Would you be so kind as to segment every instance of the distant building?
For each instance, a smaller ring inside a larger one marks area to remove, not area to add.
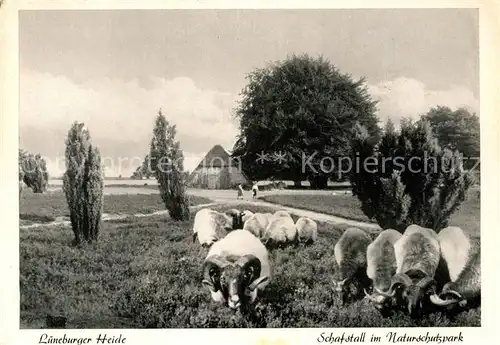
[[[244,186],[248,186],[251,182],[242,170],[238,161],[231,158],[230,156],[223,147],[219,145],[215,145],[206,155],[189,177],[188,184],[191,187],[209,189],[233,189],[240,183]]]

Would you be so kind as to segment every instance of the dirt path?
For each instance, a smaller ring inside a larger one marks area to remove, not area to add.
[[[203,204],[189,207],[193,211],[206,207],[216,206],[221,204],[258,206],[271,208],[276,210],[281,209],[297,216],[303,216],[308,217],[316,221],[324,222],[332,224],[339,224],[362,228],[370,232],[377,232],[381,229],[377,224],[362,222],[322,213],[267,202],[259,200],[254,200],[247,196],[247,198],[242,200],[236,200],[234,191],[219,191],[197,190],[190,190],[188,194],[205,197],[214,201],[213,203]],[[135,214],[131,215],[123,214],[103,214],[102,221],[107,221],[124,219],[128,217],[147,217],[159,215],[167,215],[169,211],[163,210],[148,214]],[[19,229],[25,229],[36,228],[44,226],[55,226],[59,225],[70,226],[69,220],[57,220],[49,223],[38,223],[26,225],[21,225]],[[271,193],[259,193],[267,195]]]

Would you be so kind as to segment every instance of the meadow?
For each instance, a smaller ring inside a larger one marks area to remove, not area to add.
[[[48,223],[60,219],[69,219],[69,211],[65,197],[62,190],[52,191],[44,194],[34,193],[25,187],[20,197],[19,212],[21,226],[35,223]],[[104,195],[103,208],[103,212],[107,214],[147,214],[166,209],[159,194],[136,194]],[[188,195],[190,203],[190,205],[196,205],[210,203],[211,200],[203,197]]]
[[[69,246],[74,236],[69,226],[45,226],[29,229],[20,229],[20,308],[21,328],[43,328],[46,313],[61,314],[68,318],[67,328],[153,328],[282,327],[387,327],[480,326],[480,308],[463,312],[453,320],[440,313],[431,314],[413,321],[405,314],[398,312],[385,319],[364,299],[342,307],[332,290],[331,281],[337,271],[332,249],[346,226],[319,223],[319,240],[313,245],[270,250],[273,275],[271,282],[250,311],[235,311],[213,303],[208,292],[201,285],[202,266],[207,250],[192,242],[192,220],[177,223],[164,216],[153,216],[145,218],[130,217],[126,219],[104,222],[97,243],[81,248]],[[120,196],[117,205],[128,205],[135,196]],[[238,207],[255,211],[269,211],[269,209],[248,204]],[[109,204],[108,209],[116,211],[128,207]],[[214,208],[222,211],[235,206],[222,205]],[[145,206],[135,204],[131,207],[140,208]],[[37,205],[49,204],[39,200]],[[54,196],[42,195],[41,199]]]

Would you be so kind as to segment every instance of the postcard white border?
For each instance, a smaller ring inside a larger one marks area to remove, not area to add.
[[[497,276],[499,264],[498,234],[500,217],[498,176],[499,162],[498,150],[500,146],[498,117],[499,83],[498,63],[500,59],[499,48],[500,44],[499,5],[497,1],[344,1],[191,1],[123,0],[95,1],[50,1],[4,0],[0,12],[0,161],[2,167],[0,177],[0,207],[2,226],[0,243],[2,282],[0,286],[0,344],[17,344],[21,345],[38,344],[41,335],[46,330],[19,330],[19,258],[17,169],[18,127],[19,46],[18,41],[18,11],[42,9],[166,9],[263,8],[478,8],[480,13],[480,76],[481,166],[481,230],[483,295],[481,328],[415,328],[281,329],[184,329],[133,330],[129,329],[105,330],[61,330],[47,332],[53,336],[89,337],[94,339],[100,334],[117,337],[121,334],[127,339],[126,344],[142,344],[149,343],[194,344],[202,342],[208,344],[228,344],[233,343],[254,345],[261,344],[291,345],[296,344],[315,344],[321,332],[332,332],[337,335],[366,332],[366,343],[370,343],[370,333],[382,337],[380,344],[386,344],[385,335],[390,331],[412,335],[432,334],[455,335],[462,331],[465,344],[495,344],[499,339],[498,317]]]

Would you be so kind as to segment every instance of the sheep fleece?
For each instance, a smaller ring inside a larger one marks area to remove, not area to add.
[[[335,258],[339,267],[339,272],[342,279],[352,276],[358,268],[365,266],[367,262],[366,257],[367,248],[371,241],[371,238],[362,230],[355,228],[348,228],[342,235],[334,248],[334,252]]]
[[[317,223],[311,219],[307,217],[300,217],[295,224],[297,229],[298,237],[300,241],[303,241],[312,240],[314,243],[317,239]]]
[[[381,232],[377,237],[367,248],[367,275],[373,282],[374,287],[382,291],[386,291],[390,286],[392,276],[396,273],[397,266],[394,248],[394,244],[402,237],[402,234],[395,230],[391,229],[388,229]]]
[[[451,281],[455,281],[468,262],[471,247],[469,239],[465,234],[461,228],[450,226],[440,231],[438,235],[438,239],[440,246],[441,254],[447,265]]]
[[[430,277],[434,277],[440,260],[440,248],[436,233],[432,230],[415,225],[410,225],[405,231],[402,237],[395,243],[394,248],[396,257],[397,269],[397,273],[405,273],[413,269],[418,269],[420,270]]]
[[[265,214],[261,213],[256,213],[246,221],[244,225],[243,229],[249,231],[256,236],[260,238],[264,235],[265,230],[267,227],[269,223],[269,219],[268,218]]]

